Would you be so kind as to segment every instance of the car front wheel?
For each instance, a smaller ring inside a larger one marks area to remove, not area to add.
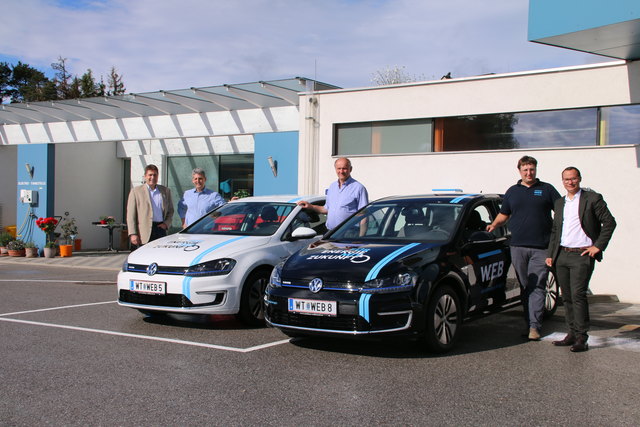
[[[238,315],[240,321],[249,326],[260,326],[264,325],[264,292],[269,279],[270,272],[265,271],[256,271],[249,275],[243,286],[241,294],[240,309]]]
[[[427,304],[426,319],[426,343],[428,348],[432,351],[439,353],[449,351],[454,345],[458,338],[462,320],[462,314],[458,294],[448,285],[442,285],[437,288]]]

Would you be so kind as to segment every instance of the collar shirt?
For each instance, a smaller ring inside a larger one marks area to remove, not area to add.
[[[153,212],[152,221],[155,222],[164,222],[163,207],[163,197],[157,185],[153,191],[147,184],[147,189],[148,187],[152,208]]]
[[[223,205],[226,203],[220,194],[204,187],[203,191],[199,192],[194,188],[184,192],[182,199],[178,203],[178,214],[185,222],[186,227],[215,208]]]
[[[333,229],[343,221],[357,211],[368,204],[368,194],[366,188],[360,183],[350,176],[341,187],[338,181],[334,181],[329,187],[326,193],[326,202],[325,207],[328,211],[326,225],[328,229]]]
[[[567,196],[565,196],[565,202],[563,212],[563,221],[561,239],[560,245],[569,248],[582,248],[592,246],[592,241],[585,233],[582,228],[579,216],[579,206],[582,190],[579,190],[575,195],[572,200]]]

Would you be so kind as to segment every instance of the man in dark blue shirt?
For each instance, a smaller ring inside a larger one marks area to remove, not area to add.
[[[546,293],[546,284],[548,273],[546,262],[546,248],[548,247],[552,224],[551,212],[553,211],[554,201],[561,196],[552,185],[541,181],[536,178],[537,166],[537,160],[529,156],[524,156],[519,160],[517,165],[521,178],[518,182],[507,190],[500,212],[492,223],[487,226],[487,231],[492,231],[509,221],[509,228],[511,232],[511,256],[516,275],[521,286],[525,320],[528,328],[527,336],[529,340],[539,340]]]

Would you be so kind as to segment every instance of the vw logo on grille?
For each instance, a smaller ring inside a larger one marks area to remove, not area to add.
[[[309,290],[314,293],[315,293],[319,292],[322,288],[323,287],[323,283],[322,279],[318,278],[315,278],[309,282]]]
[[[157,263],[153,263],[149,265],[146,271],[149,276],[154,276],[152,275],[156,274],[158,267]]]

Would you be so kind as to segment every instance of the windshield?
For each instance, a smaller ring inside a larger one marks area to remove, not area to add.
[[[296,204],[271,202],[234,202],[225,205],[212,211],[181,232],[189,234],[214,234],[247,235],[265,236],[274,234],[294,208]]]
[[[450,240],[455,231],[458,218],[462,209],[462,204],[440,203],[427,200],[401,200],[386,202],[372,203],[342,225],[334,230],[327,238],[331,240],[356,240],[360,241],[373,240],[417,242],[445,242]]]

